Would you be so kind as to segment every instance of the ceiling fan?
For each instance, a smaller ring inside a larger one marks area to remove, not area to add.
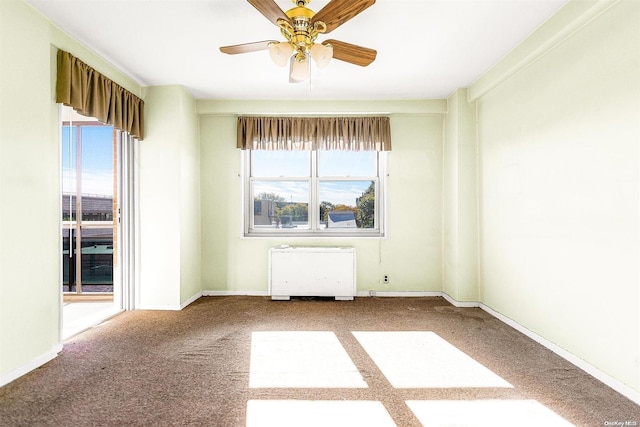
[[[273,61],[280,66],[290,65],[289,81],[295,83],[304,81],[309,78],[310,57],[314,60],[319,69],[325,67],[333,58],[360,66],[367,66],[375,60],[377,54],[375,50],[332,39],[326,40],[319,44],[315,42],[319,34],[328,34],[375,3],[375,0],[332,0],[317,13],[307,7],[311,0],[291,0],[297,6],[285,12],[272,0],[248,0],[248,2],[268,19],[279,27],[286,41],[268,40],[236,45],[220,47],[221,52],[228,54],[239,54],[264,50],[268,50]]]

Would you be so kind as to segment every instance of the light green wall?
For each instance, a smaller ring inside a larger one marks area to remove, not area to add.
[[[50,31],[48,23],[20,1],[4,1],[0,2],[0,279],[0,375],[5,375],[26,363],[54,352],[59,343],[60,298],[59,283],[60,272],[59,265],[59,148],[56,140],[52,140],[51,130],[55,123],[51,108]]]
[[[67,50],[138,95],[141,90],[133,81],[55,27],[43,16],[21,0],[0,0],[0,384],[10,381],[52,358],[61,349],[60,328],[61,301],[60,236],[60,156],[58,111],[54,95],[56,76],[56,53],[58,47]]]
[[[139,308],[179,309],[185,301],[199,294],[201,289],[200,276],[200,207],[198,127],[194,99],[180,86],[163,86],[145,88],[145,113],[146,133],[145,140],[140,144],[139,163],[139,253],[137,303]]]
[[[231,291],[257,293],[266,293],[268,289],[268,249],[276,245],[349,246],[355,247],[357,252],[357,285],[359,291],[403,292],[410,291],[440,291],[442,280],[442,182],[443,102],[426,103],[409,114],[391,113],[393,151],[388,154],[387,238],[380,239],[260,238],[242,238],[241,187],[241,154],[236,148],[236,112],[259,111],[265,113],[312,109],[316,112],[359,111],[363,112],[401,110],[403,106],[401,102],[385,103],[323,103],[301,104],[251,101],[244,103],[239,102],[199,103],[200,118],[202,211],[202,278],[204,291]],[[384,273],[390,276],[390,284],[384,284],[381,280]],[[408,111],[415,107],[415,103],[408,102],[405,107]]]
[[[481,252],[482,256],[481,301],[494,310],[510,318],[635,390],[640,392],[640,293],[638,264],[640,252],[639,232],[640,52],[640,1],[623,0],[618,2],[600,2],[597,11],[579,17],[574,33],[567,33],[554,44],[545,44],[526,66],[517,67],[492,86],[485,79],[479,82],[482,88],[493,87],[478,99],[481,172]],[[538,41],[548,28],[544,26],[533,38]]]

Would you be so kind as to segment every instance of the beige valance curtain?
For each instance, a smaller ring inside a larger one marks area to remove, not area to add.
[[[241,149],[284,150],[340,150],[363,151],[391,151],[391,138],[389,118],[376,116],[354,117],[265,117],[239,116],[237,124],[237,148]]]
[[[132,136],[142,140],[144,136],[144,101],[95,70],[67,52],[60,50],[57,56],[57,69],[56,102],[69,106],[81,114],[95,118],[118,129],[129,132]]]

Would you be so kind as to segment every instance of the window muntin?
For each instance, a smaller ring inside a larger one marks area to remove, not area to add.
[[[383,235],[383,179],[384,153],[375,151],[348,151],[342,150],[328,151],[285,151],[245,150],[245,236],[276,235],[300,235],[327,236],[334,235],[373,236],[377,237]]]

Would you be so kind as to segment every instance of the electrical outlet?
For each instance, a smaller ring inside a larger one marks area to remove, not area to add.
[[[383,282],[388,284],[389,282],[389,277],[388,275],[384,275],[383,278]]]

